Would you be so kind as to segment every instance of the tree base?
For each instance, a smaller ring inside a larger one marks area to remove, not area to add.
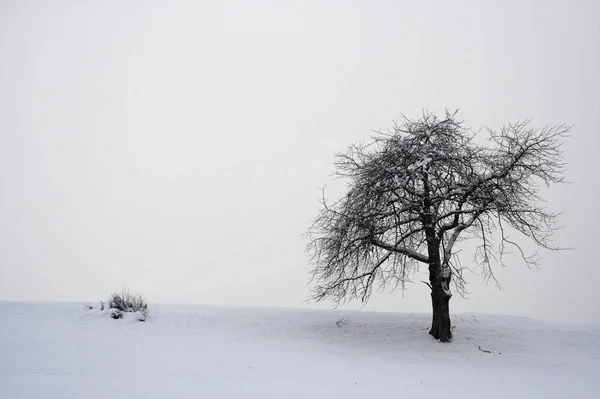
[[[439,329],[434,330],[433,327],[432,328],[429,332],[429,334],[433,336],[435,339],[441,341],[439,342],[447,343],[451,342],[452,338],[452,334],[450,330],[450,329]]]
[[[451,326],[451,322],[449,314],[449,303],[450,297],[443,294],[436,295],[435,292],[432,292],[432,307],[433,309],[432,326],[428,333],[441,342],[451,342],[452,338]]]

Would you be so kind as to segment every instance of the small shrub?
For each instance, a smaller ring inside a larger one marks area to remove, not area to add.
[[[146,314],[145,314],[141,312],[137,312],[135,315],[137,320],[141,322],[145,322],[146,320]]]
[[[121,310],[117,309],[113,309],[111,312],[111,318],[116,319],[122,319],[123,317],[123,313]]]
[[[139,312],[145,318],[148,312],[148,304],[146,299],[140,294],[133,294],[127,290],[123,289],[121,293],[114,293],[109,297],[107,305],[111,309],[115,309],[121,312],[127,312],[134,313]]]
[[[104,301],[100,301],[100,310],[103,311],[105,307],[104,305]]]

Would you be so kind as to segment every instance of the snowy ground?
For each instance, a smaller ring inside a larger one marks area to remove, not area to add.
[[[155,399],[170,398],[462,398],[598,398],[600,390],[600,326],[550,323],[515,317],[464,314],[453,316],[455,340],[452,344],[439,344],[427,336],[428,315],[392,313],[186,306],[151,306],[149,319],[143,323],[129,318],[118,322],[97,309],[85,310],[82,304],[36,304],[0,302],[0,399],[133,398]]]

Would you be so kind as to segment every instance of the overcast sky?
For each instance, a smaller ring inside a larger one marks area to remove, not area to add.
[[[518,261],[497,272],[503,290],[471,280],[469,300],[453,297],[451,310],[513,314],[544,318],[600,321],[598,240],[600,236],[598,158],[600,115],[600,3],[596,1],[168,1],[4,1],[0,2],[0,300],[69,301],[97,300],[124,286],[146,295],[151,302],[286,306],[306,307],[308,268],[303,235],[318,210],[319,187],[327,184],[330,199],[339,195],[340,184],[331,182],[333,154],[355,141],[370,137],[372,129],[387,128],[400,112],[416,116],[424,109],[460,108],[462,119],[475,128],[533,118],[532,125],[574,123],[573,136],[565,143],[569,184],[547,190],[550,209],[564,212],[559,243],[577,248],[565,254],[542,253],[541,269],[531,271]],[[376,294],[364,309],[430,312],[428,288],[417,279],[406,293]]]

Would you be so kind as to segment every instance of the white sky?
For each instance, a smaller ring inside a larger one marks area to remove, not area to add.
[[[440,111],[445,107],[461,109],[461,118],[476,129],[484,124],[493,127],[531,117],[534,125],[574,123],[573,136],[565,145],[571,183],[548,191],[549,207],[564,212],[560,243],[577,249],[560,255],[543,253],[541,270],[529,270],[519,262],[497,272],[503,290],[472,280],[470,300],[454,297],[451,310],[515,314],[546,318],[600,321],[598,240],[600,236],[598,158],[600,111],[600,1],[213,1],[8,1],[0,3],[0,300],[96,301],[122,286],[144,293],[150,301],[249,305],[306,306],[308,270],[303,234],[318,210],[319,187],[328,183],[331,199],[338,194],[330,178],[334,153],[355,141],[369,137],[371,129],[385,128],[401,112],[414,116],[424,108]],[[428,289],[417,280],[402,297],[401,293],[374,295],[366,309],[430,312]]]

